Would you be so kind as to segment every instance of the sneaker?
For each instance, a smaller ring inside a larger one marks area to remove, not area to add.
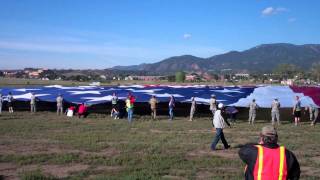
[[[232,146],[228,145],[228,146],[224,148],[227,149],[228,149]]]

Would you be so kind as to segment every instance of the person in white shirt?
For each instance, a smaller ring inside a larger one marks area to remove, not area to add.
[[[221,112],[223,108],[223,104],[221,103],[218,104],[218,108],[215,112],[213,120],[213,126],[214,126],[216,130],[216,134],[211,145],[211,149],[212,151],[216,150],[216,146],[220,139],[222,139],[221,140],[223,144],[225,149],[231,148],[230,147],[230,146],[227,142],[224,135],[223,130],[225,127],[225,121],[223,117],[222,116]]]
[[[223,108],[223,104],[221,103],[219,103],[218,108],[214,114],[214,116],[212,122],[213,125],[216,129],[216,135],[213,140],[211,145],[211,149],[212,151],[216,150],[216,147],[220,139],[222,139],[221,140],[223,144],[225,149],[229,149],[230,147],[230,146],[224,136],[223,130],[225,127],[225,122],[222,116],[221,112]]]

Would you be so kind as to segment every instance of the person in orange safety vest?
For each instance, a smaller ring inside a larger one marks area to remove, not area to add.
[[[296,180],[300,178],[300,166],[294,154],[283,146],[279,146],[277,143],[278,139],[278,135],[276,129],[272,126],[264,126],[260,134],[260,140],[259,144],[248,144],[243,146],[239,151],[239,155],[242,160],[246,165],[245,172],[245,179],[248,180]]]

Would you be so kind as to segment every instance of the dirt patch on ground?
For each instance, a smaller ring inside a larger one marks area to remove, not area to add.
[[[220,150],[212,151],[208,154],[215,156],[218,156],[224,158],[233,159],[238,158],[237,150],[235,149],[229,149],[227,150]]]
[[[60,154],[71,153],[87,155],[111,156],[112,156],[120,154],[120,151],[112,147],[104,149],[98,152],[91,152],[83,150],[72,149],[68,149],[70,148],[55,144],[31,144],[27,145],[21,144],[9,144],[5,145],[0,145],[0,154],[5,155],[15,154],[24,155],[46,154]]]
[[[74,164],[70,165],[62,165],[64,166],[58,165],[43,165],[41,168],[41,169],[45,174],[49,174],[56,177],[60,178],[64,178],[69,176],[72,173],[76,172],[83,171],[89,168],[89,166],[88,165],[80,164]]]
[[[87,155],[92,155],[107,156],[112,156],[119,155],[121,152],[115,148],[110,147],[105,149],[104,149],[98,152],[92,152],[84,151],[80,151],[80,153]]]
[[[163,133],[165,132],[160,130],[154,129],[150,129],[150,132],[153,133]]]
[[[183,180],[187,179],[179,176],[166,175],[161,177],[164,179],[168,179],[175,180]]]
[[[237,151],[236,149],[221,150],[211,151],[210,149],[208,150],[199,149],[197,150],[192,151],[188,153],[187,152],[187,157],[192,158],[192,157],[196,157],[213,156],[217,156],[219,157],[231,159],[238,158]]]
[[[9,163],[0,163],[0,179],[10,179],[8,180],[18,179],[17,172],[16,173],[17,166],[15,164]]]
[[[109,172],[118,172],[123,170],[125,168],[121,166],[99,166],[94,169],[96,171],[101,171],[106,172],[104,171]]]
[[[307,175],[310,176],[320,177],[320,170],[319,168],[311,167],[304,166],[302,167],[301,168],[301,174]]]
[[[208,134],[212,133],[212,130],[210,129],[200,129],[198,130],[188,130],[188,133],[191,133],[202,134],[200,133],[204,134]]]
[[[313,157],[312,160],[317,163],[319,164],[320,162],[320,156],[315,156],[317,157]]]
[[[212,173],[206,170],[202,170],[202,171],[197,172],[196,177],[196,179],[201,179],[199,180],[206,179],[211,179],[209,178],[213,176],[213,174]]]
[[[249,138],[237,138],[232,140],[234,141],[232,142],[237,142],[237,144],[245,144],[249,142],[248,139]]]

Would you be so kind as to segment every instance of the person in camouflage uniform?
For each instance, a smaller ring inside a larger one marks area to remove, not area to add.
[[[280,103],[276,97],[272,103],[271,108],[272,124],[273,126],[275,122],[275,118],[276,119],[279,126],[280,124]]]
[[[256,116],[256,111],[258,108],[259,107],[256,102],[254,98],[251,103],[249,105],[249,116],[248,123],[250,124],[254,124],[254,123]]]

